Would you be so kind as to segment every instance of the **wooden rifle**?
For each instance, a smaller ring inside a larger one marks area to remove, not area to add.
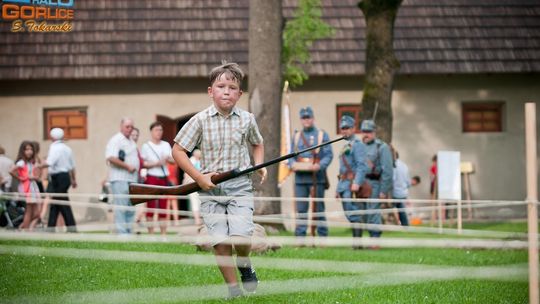
[[[195,182],[174,186],[161,186],[133,183],[129,185],[129,194],[139,196],[130,198],[132,205],[140,204],[150,200],[157,199],[150,196],[163,195],[176,196],[189,194],[201,190],[200,186]],[[344,139],[344,136],[336,139],[296,152],[291,153],[252,167],[243,170],[235,169],[214,175],[211,178],[212,183],[218,184],[237,177],[247,174],[268,166],[299,155],[305,152],[319,148]]]

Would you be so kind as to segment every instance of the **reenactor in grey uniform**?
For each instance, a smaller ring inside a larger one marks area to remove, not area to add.
[[[392,187],[393,171],[393,160],[389,145],[376,137],[376,126],[373,120],[364,120],[361,125],[363,141],[366,146],[367,160],[369,171],[365,176],[372,187],[372,193],[371,198],[387,199]],[[382,224],[382,214],[379,212],[371,214],[367,214],[367,224]],[[381,208],[381,202],[369,202],[367,205],[367,210],[375,210]],[[378,229],[368,229],[370,237],[380,237],[383,232]]]
[[[326,170],[333,157],[332,147],[328,145],[318,149],[309,151],[301,154],[289,160],[289,164],[291,168],[295,173],[295,196],[301,198],[324,198],[324,191],[326,190],[328,181],[326,174]],[[311,107],[307,107],[300,110],[300,116],[303,130],[295,132],[291,145],[291,151],[299,151],[329,141],[329,136],[323,129],[317,129],[314,125],[314,115]],[[307,228],[306,222],[309,205],[308,201],[297,201],[296,206],[297,218],[302,222],[296,225],[295,235],[301,237],[306,236]],[[315,213],[324,213],[313,218],[314,221],[325,222],[326,218],[324,215],[325,207],[323,201],[315,201]],[[317,224],[317,234],[320,236],[328,236],[328,229],[326,224]]]
[[[342,204],[347,219],[352,223],[365,223],[364,215],[353,213],[357,211],[366,209],[366,202],[353,202],[344,200],[348,198],[361,198],[356,196],[357,193],[364,182],[369,169],[366,160],[366,147],[360,139],[355,136],[356,126],[355,121],[351,116],[345,115],[341,117],[340,126],[341,134],[346,138],[347,142],[343,147],[340,153],[339,160],[339,173],[336,193],[337,197],[343,199]],[[353,226],[352,233],[354,238],[358,238],[362,236],[362,228]],[[353,249],[361,249],[356,244]]]

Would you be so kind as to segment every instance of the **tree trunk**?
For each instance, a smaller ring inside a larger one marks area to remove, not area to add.
[[[392,141],[392,125],[393,121],[391,101],[392,96],[393,84],[395,74],[399,68],[399,62],[394,54],[393,45],[393,35],[394,23],[396,15],[402,0],[363,0],[358,3],[359,8],[363,11],[366,22],[366,57],[365,80],[363,91],[362,108],[362,119],[374,119],[378,127],[378,137],[388,143]],[[374,117],[374,111],[377,106],[377,111]]]
[[[280,153],[281,115],[281,87],[282,79],[281,58],[282,36],[282,13],[281,0],[251,0],[249,11],[249,69],[248,78],[250,95],[249,100],[250,111],[254,114],[261,132],[264,138],[265,152],[265,161],[278,157]],[[255,184],[255,195],[270,197],[279,197],[280,193],[277,185],[278,165],[267,166],[268,178],[263,185]],[[281,214],[281,202],[255,202],[255,214]]]

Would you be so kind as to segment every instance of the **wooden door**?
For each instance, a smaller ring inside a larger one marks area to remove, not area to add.
[[[176,120],[172,118],[165,116],[161,115],[157,115],[157,119],[155,119],[163,124],[163,129],[164,131],[162,140],[166,141],[167,142],[172,146],[174,143],[174,139],[177,133],[176,124],[177,126]]]

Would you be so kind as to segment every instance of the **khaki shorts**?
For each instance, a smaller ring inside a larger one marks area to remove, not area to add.
[[[254,231],[253,214],[254,205],[253,198],[253,186],[250,178],[246,176],[243,176],[221,183],[214,189],[210,191],[200,191],[201,201],[200,212],[209,234],[214,240],[211,242],[213,246],[226,240],[231,236],[238,236],[251,237]],[[227,196],[235,198],[218,198],[222,196]],[[210,196],[216,196],[216,198],[208,197]]]

